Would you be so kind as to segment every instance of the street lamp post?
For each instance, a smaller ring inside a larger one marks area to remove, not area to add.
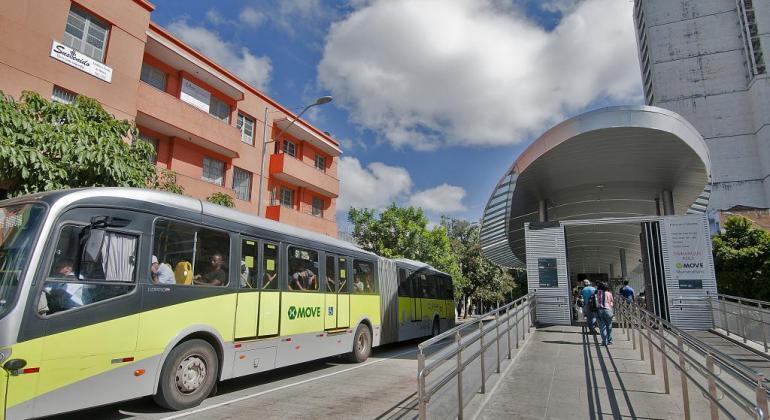
[[[263,216],[262,207],[263,191],[264,169],[264,164],[267,144],[277,142],[283,134],[310,108],[314,106],[321,105],[331,102],[334,99],[330,96],[321,96],[314,102],[304,107],[300,113],[296,115],[286,127],[279,132],[276,136],[269,140],[267,138],[267,131],[268,107],[265,108],[264,119],[263,121],[264,125],[262,149],[260,168],[260,174],[258,190],[258,215]]]

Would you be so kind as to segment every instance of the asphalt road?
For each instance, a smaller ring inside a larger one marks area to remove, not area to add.
[[[286,419],[312,419],[324,418],[347,419],[410,419],[416,417],[416,347],[419,340],[378,347],[366,363],[354,364],[335,357],[324,359],[231,380],[220,383],[217,395],[204,401],[199,407],[181,412],[168,412],[156,406],[150,397],[64,414],[50,419],[170,419],[174,418],[195,419]]]

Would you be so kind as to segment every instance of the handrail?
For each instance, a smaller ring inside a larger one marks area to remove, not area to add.
[[[463,395],[463,375],[471,364],[480,359],[481,382],[480,392],[485,394],[487,377],[485,355],[491,347],[496,346],[495,371],[500,374],[502,355],[501,350],[501,338],[505,339],[503,346],[508,360],[512,358],[513,339],[517,348],[519,348],[519,339],[524,339],[533,324],[535,303],[535,293],[531,293],[508,304],[493,310],[471,321],[466,322],[425,341],[418,345],[418,371],[417,376],[419,417],[423,420],[427,418],[427,406],[433,396],[454,379],[457,378],[458,419],[462,420],[465,405]],[[427,379],[441,367],[454,359],[456,363],[452,369],[438,376],[430,386],[426,386]],[[426,352],[435,348],[435,359],[426,361]],[[478,348],[468,355],[467,351],[478,343]],[[486,343],[485,337],[491,333],[495,335]],[[448,344],[444,340],[454,340]]]
[[[758,419],[768,420],[768,389],[764,375],[746,366],[720,351],[705,344],[659,317],[635,304],[619,299],[615,305],[620,325],[633,342],[634,349],[639,345],[640,356],[644,361],[644,348],[642,338],[647,339],[652,374],[655,374],[655,359],[652,352],[656,350],[662,355],[665,389],[666,393],[670,392],[667,363],[670,362],[680,373],[683,400],[686,420],[690,418],[690,403],[687,388],[690,383],[701,391],[710,404],[712,420],[721,414],[729,418],[736,418],[736,415],[723,399],[725,397],[748,415]],[[745,395],[754,394],[753,400]],[[714,367],[719,366],[719,373]]]
[[[720,294],[715,297],[712,296],[709,301],[712,312],[717,311],[718,313],[714,318],[714,326],[722,328],[726,333],[728,337],[732,334],[739,336],[745,344],[750,340],[763,345],[764,352],[768,353],[769,349],[770,327],[770,320],[766,321],[765,318],[770,318],[770,302],[727,295]],[[751,335],[750,324],[759,324],[761,336],[756,335],[756,329]],[[730,319],[734,319],[738,331],[730,327]],[[728,307],[737,308],[738,312],[731,312]],[[756,313],[759,317],[749,316]]]

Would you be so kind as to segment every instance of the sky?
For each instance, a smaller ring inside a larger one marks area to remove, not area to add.
[[[217,0],[154,0],[153,20],[285,106],[298,111],[322,95],[334,96],[333,102],[310,109],[304,118],[339,141],[343,150],[338,169],[341,193],[337,203],[337,220],[342,230],[347,230],[346,214],[349,207],[381,209],[392,203],[421,206],[432,223],[437,223],[442,215],[474,221],[480,218],[488,197],[503,174],[527,146],[549,128],[567,118],[604,106],[644,103],[632,16],[633,0]]]

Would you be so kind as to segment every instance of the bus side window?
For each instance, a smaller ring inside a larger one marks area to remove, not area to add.
[[[81,262],[79,277],[75,274],[80,243],[80,236],[84,226],[72,225],[65,225],[60,230],[53,260],[43,290],[43,295],[38,306],[38,313],[49,315],[73,309],[130,293],[136,287],[136,260],[139,238],[135,235],[107,230],[95,261]]]
[[[258,252],[259,248],[258,241],[249,239],[243,239],[241,243],[240,279],[240,288],[256,289],[260,286],[257,281],[257,272]]]
[[[312,250],[291,246],[288,249],[288,290],[293,291],[302,291],[315,292],[319,290],[319,282],[318,278],[319,270],[318,252]]]
[[[338,261],[338,284],[337,293],[348,293],[349,291],[348,281],[347,258],[340,257]]]
[[[409,297],[411,292],[410,291],[409,277],[409,273],[406,269],[400,268],[398,272],[399,280],[398,291],[398,295],[402,297]]]
[[[362,293],[373,294],[377,292],[376,275],[373,263],[366,261],[354,259],[353,263],[354,267],[353,289],[353,293]]]
[[[152,282],[182,285],[199,285],[222,286],[227,285],[229,281],[228,274],[230,239],[227,233],[199,227],[191,224],[166,220],[158,220],[155,225],[154,234],[153,255],[160,264],[166,264],[173,273],[173,280],[160,280],[160,276]]]
[[[276,244],[264,242],[263,247],[263,257],[262,270],[263,274],[261,290],[278,290],[278,278],[279,258],[278,245]]]

